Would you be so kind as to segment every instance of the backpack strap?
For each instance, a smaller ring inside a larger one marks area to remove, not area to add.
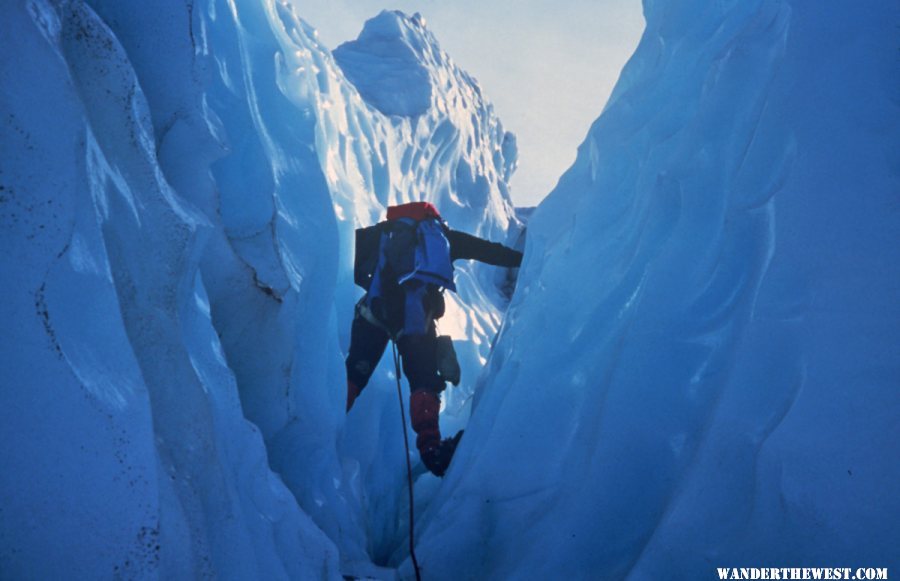
[[[426,285],[416,281],[417,282],[407,283],[404,287],[405,302],[404,309],[404,323],[402,333],[405,335],[420,335],[426,333],[430,322],[430,318],[424,306],[424,298],[427,290]]]
[[[382,296],[383,274],[387,260],[386,255],[386,249],[390,233],[387,228],[383,228],[380,233],[380,237],[377,261],[365,299],[366,305],[370,311],[374,301]]]

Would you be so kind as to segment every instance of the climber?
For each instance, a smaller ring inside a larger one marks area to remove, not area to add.
[[[435,323],[445,312],[443,289],[455,290],[452,262],[457,259],[472,259],[498,266],[519,267],[523,253],[462,232],[451,230],[441,218],[436,208],[428,202],[413,202],[388,208],[386,221],[356,231],[355,282],[368,292],[357,304],[351,331],[350,349],[346,360],[347,378],[347,413],[368,382],[389,341],[394,340],[402,360],[403,372],[410,383],[410,413],[412,426],[417,435],[416,445],[423,463],[435,475],[442,476],[446,470],[462,434],[442,440],[439,425],[440,394],[448,382],[459,384],[459,368],[449,337],[437,337]]]

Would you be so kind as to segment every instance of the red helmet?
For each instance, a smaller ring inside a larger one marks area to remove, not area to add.
[[[394,220],[404,218],[410,218],[414,220],[419,221],[429,218],[436,218],[441,219],[441,216],[433,204],[426,202],[412,202],[399,205],[389,206],[387,210],[387,220]]]

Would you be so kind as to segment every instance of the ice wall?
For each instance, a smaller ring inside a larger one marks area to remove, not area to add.
[[[574,165],[529,221],[526,263],[458,455],[419,528],[418,554],[426,578],[702,579],[713,577],[717,566],[898,566],[900,454],[900,286],[898,148],[897,6],[886,2],[856,3],[745,0],[713,3],[644,1],[647,30],[604,111],[591,129]]]
[[[2,158],[3,279],[2,422],[3,461],[0,572],[7,578],[129,578],[228,575],[247,578],[338,577],[337,549],[299,507],[279,478],[269,471],[260,432],[242,417],[233,374],[228,370],[210,318],[206,292],[198,274],[199,260],[210,225],[200,212],[177,195],[160,172],[148,105],[120,42],[87,5],[31,2],[5,9],[2,39],[4,57],[0,72],[4,131]]]
[[[404,557],[403,455],[397,404],[387,368],[380,370],[345,426],[343,352],[355,297],[351,273],[353,228],[380,220],[387,204],[416,199],[432,200],[457,228],[502,240],[514,218],[506,184],[516,162],[515,139],[505,132],[473,80],[457,69],[418,19],[387,11],[373,21],[374,29],[394,31],[420,48],[429,77],[442,80],[412,117],[386,116],[356,87],[287,2],[144,2],[32,0],[6,10],[0,28],[3,133],[0,184],[3,248],[3,340],[0,400],[3,475],[0,479],[0,576],[52,578],[146,577],[333,578],[344,572],[379,575],[378,566]],[[448,325],[455,331],[469,383],[448,400],[448,409],[464,417],[476,371],[499,324],[501,298],[478,278],[491,278],[463,265],[459,292],[469,305],[453,302]],[[363,35],[360,56],[376,65],[382,56],[369,53]]]

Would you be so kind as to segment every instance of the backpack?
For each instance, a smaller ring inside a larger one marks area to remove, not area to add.
[[[387,220],[376,225],[356,230],[356,257],[354,267],[354,281],[367,291],[366,306],[382,320],[397,323],[402,319],[404,332],[409,334],[424,333],[428,315],[437,318],[443,313],[427,306],[428,298],[443,289],[456,290],[446,225],[432,204],[423,201],[388,207]],[[440,307],[444,301],[440,296]]]

